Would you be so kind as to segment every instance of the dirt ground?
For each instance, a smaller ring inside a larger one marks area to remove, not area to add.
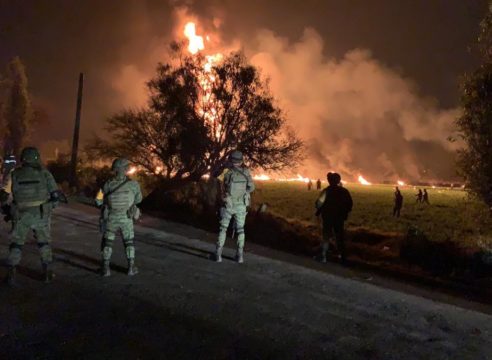
[[[40,281],[40,264],[36,246],[32,243],[25,246],[18,289],[0,288],[0,347],[3,358],[73,358],[96,359],[104,358],[245,359],[492,359],[492,312],[489,307],[466,302],[452,301],[446,297],[421,291],[405,285],[395,285],[371,275],[348,269],[333,264],[305,266],[305,260],[247,244],[246,264],[239,265],[232,261],[234,250],[225,249],[225,261],[219,265],[210,260],[214,235],[186,226],[148,217],[137,228],[137,257],[140,273],[134,277],[126,277],[126,263],[121,242],[116,242],[111,278],[98,277],[100,236],[97,232],[97,211],[79,204],[58,208],[53,223],[53,241],[56,257],[55,269],[57,276],[53,283],[46,285]],[[5,257],[9,248],[5,225],[1,234],[0,257]],[[6,269],[1,267],[0,276],[5,277]]]

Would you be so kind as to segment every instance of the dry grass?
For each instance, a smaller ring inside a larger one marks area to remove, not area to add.
[[[444,188],[428,189],[430,205],[416,203],[415,195],[417,190],[412,187],[406,187],[400,188],[405,199],[400,219],[392,218],[394,186],[382,185],[364,186],[356,184],[349,184],[345,186],[350,190],[354,200],[354,208],[348,220],[348,229],[364,229],[372,232],[401,234],[406,232],[410,226],[414,226],[423,231],[432,241],[443,241],[450,240],[467,246],[492,247],[492,219],[486,207],[477,201],[469,198],[466,193],[460,189],[450,189]],[[314,215],[314,203],[318,194],[317,190],[307,191],[306,185],[302,183],[272,182],[257,182],[257,189],[254,194],[254,204],[265,202],[269,205],[269,211],[286,219],[299,221],[308,225],[316,224],[316,219]]]

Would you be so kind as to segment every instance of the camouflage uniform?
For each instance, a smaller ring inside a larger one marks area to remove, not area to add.
[[[220,210],[220,230],[217,243],[216,254],[216,262],[222,262],[222,251],[226,238],[226,233],[232,218],[234,219],[235,232],[237,236],[237,253],[236,258],[239,263],[243,263],[243,251],[245,240],[245,235],[244,228],[247,212],[247,208],[250,204],[250,193],[254,191],[255,187],[252,177],[248,169],[242,166],[243,159],[242,154],[238,151],[234,151],[229,158],[232,164],[223,175],[223,205]]]
[[[118,159],[113,162],[113,169],[118,173],[115,177],[106,182],[96,198],[96,204],[104,206],[102,213],[104,222],[103,237],[101,247],[103,266],[103,276],[110,276],[109,264],[112,253],[112,246],[117,233],[120,232],[122,237],[128,262],[128,275],[135,275],[138,271],[134,263],[135,255],[133,217],[131,214],[131,209],[136,207],[136,205],[142,201],[142,195],[140,187],[137,181],[131,180],[125,175],[128,168],[128,161],[124,159]]]
[[[11,213],[13,225],[10,248],[7,264],[10,268],[9,282],[14,282],[15,268],[20,262],[22,248],[29,230],[33,231],[40,253],[46,281],[50,281],[53,275],[49,267],[53,260],[52,251],[50,244],[51,240],[50,230],[51,216],[52,209],[57,205],[56,201],[52,203],[51,199],[56,198],[57,185],[51,173],[41,165],[37,148],[25,148],[21,154],[22,166],[11,172],[7,182],[3,189],[3,193],[12,195]]]

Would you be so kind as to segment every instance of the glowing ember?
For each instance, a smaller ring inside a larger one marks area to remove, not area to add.
[[[400,180],[398,180],[397,183],[399,186],[405,186],[406,185],[405,182],[404,182]]]
[[[264,181],[272,180],[271,179],[268,175],[264,174],[260,174],[262,175],[257,175],[253,176],[254,181],[255,180]]]
[[[133,166],[132,167],[131,166],[127,172],[127,175],[131,175],[136,173],[137,169],[137,167]]]
[[[371,183],[365,179],[362,175],[359,175],[358,180],[359,183],[363,185],[372,185],[372,183]]]
[[[189,42],[188,46],[188,50],[191,54],[195,54],[199,51],[204,49],[204,44],[203,37],[196,34],[196,27],[195,23],[191,22],[188,22],[185,26],[184,31],[184,35],[188,38]]]
[[[163,171],[163,167],[159,166],[157,166],[154,171],[155,174],[159,174]]]

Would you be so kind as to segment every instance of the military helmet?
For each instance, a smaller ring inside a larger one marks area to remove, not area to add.
[[[128,160],[124,158],[118,158],[113,161],[111,169],[114,171],[128,168],[130,164]]]
[[[40,154],[37,148],[33,147],[27,147],[22,150],[21,155],[21,161],[25,163],[39,163],[40,161]]]
[[[229,156],[229,160],[233,163],[242,163],[243,161],[243,155],[241,151],[235,150]]]

